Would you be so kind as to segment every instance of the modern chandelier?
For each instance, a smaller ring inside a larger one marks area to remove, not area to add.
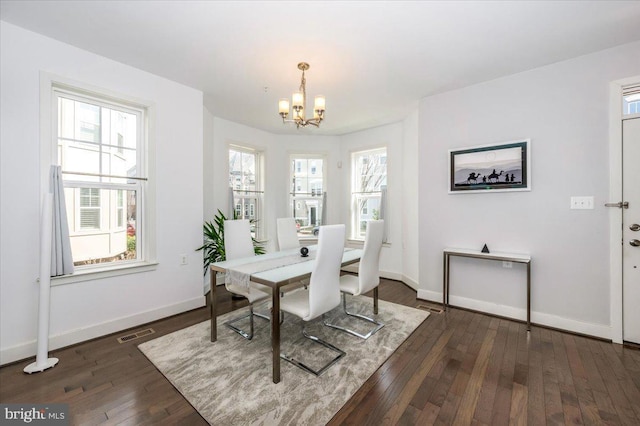
[[[298,91],[293,93],[292,98],[292,111],[293,109],[292,119],[287,119],[289,112],[289,99],[280,99],[278,105],[279,109],[279,113],[283,120],[283,123],[294,123],[297,128],[304,127],[311,125],[318,127],[324,118],[325,106],[325,97],[321,95],[315,96],[314,101],[313,118],[305,119],[306,101],[306,86],[305,71],[310,68],[309,64],[305,62],[300,62],[297,67],[302,71],[301,83]]]

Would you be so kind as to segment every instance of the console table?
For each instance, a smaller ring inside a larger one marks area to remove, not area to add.
[[[506,261],[526,264],[527,268],[527,331],[530,331],[531,289],[531,256],[522,254],[498,253],[484,253],[479,250],[450,248],[445,248],[443,252],[443,260],[444,264],[443,273],[443,307],[444,311],[449,304],[449,273],[450,257],[453,256],[483,259],[501,261]]]

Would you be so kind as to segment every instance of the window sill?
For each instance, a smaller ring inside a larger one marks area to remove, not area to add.
[[[55,286],[69,284],[86,281],[108,278],[118,276],[145,272],[154,270],[158,267],[158,262],[139,262],[117,267],[103,268],[97,268],[93,269],[76,271],[74,274],[55,277],[51,277],[51,286]]]

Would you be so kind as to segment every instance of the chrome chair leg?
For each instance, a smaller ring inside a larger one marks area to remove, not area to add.
[[[316,376],[319,376],[347,354],[343,351],[330,343],[308,333],[303,324],[302,333],[304,337],[325,347],[338,354],[338,355],[318,370],[315,370],[304,363],[289,356],[281,352],[280,357],[307,372]],[[323,316],[323,322],[324,320],[324,314]]]
[[[324,325],[329,327],[343,331],[365,340],[370,337],[382,328],[384,327],[384,324],[377,321],[372,318],[359,314],[348,312],[346,306],[346,294],[342,292],[343,309],[346,315],[357,318],[374,324],[376,326],[366,334],[362,334],[348,328],[334,324],[329,323],[323,319]]]
[[[245,315],[235,318],[226,322],[225,325],[232,330],[239,334],[244,338],[248,340],[252,340],[254,333],[254,322],[253,317],[256,316],[270,321],[270,317],[266,315],[254,312],[253,305],[249,305],[249,313]],[[234,323],[247,318],[249,318],[250,327],[250,331],[249,333],[235,326]]]

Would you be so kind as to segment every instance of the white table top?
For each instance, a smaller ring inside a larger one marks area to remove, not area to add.
[[[278,283],[284,283],[288,281],[297,281],[310,275],[316,262],[311,260],[255,273],[251,275],[251,281],[271,286],[275,286]],[[224,271],[228,268],[248,263],[252,261],[259,260],[274,259],[280,257],[288,256],[292,254],[299,253],[299,249],[298,248],[256,256],[249,257],[214,263],[210,265],[214,271]],[[342,260],[342,265],[358,262],[362,255],[362,249],[351,249],[345,248]]]

